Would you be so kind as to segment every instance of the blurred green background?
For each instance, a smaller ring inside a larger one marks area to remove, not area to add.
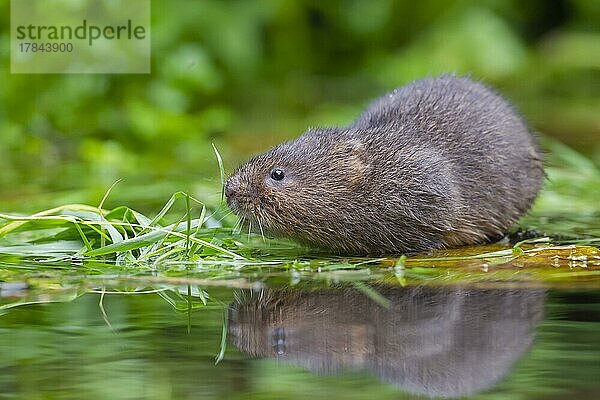
[[[370,100],[393,88],[420,77],[446,72],[467,73],[492,85],[515,103],[537,131],[560,140],[600,163],[600,0],[542,1],[375,1],[363,0],[337,1],[224,1],[152,0],[152,73],[148,75],[19,75],[10,73],[9,0],[0,0],[0,208],[6,211],[28,211],[71,202],[98,202],[107,188],[120,177],[125,179],[111,196],[112,202],[131,201],[131,206],[143,209],[164,202],[174,190],[187,190],[202,199],[219,197],[219,170],[210,142],[219,147],[228,172],[247,157],[283,140],[299,135],[309,126],[349,123]]]

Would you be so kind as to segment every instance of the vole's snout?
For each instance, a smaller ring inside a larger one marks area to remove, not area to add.
[[[231,199],[236,194],[239,189],[239,184],[237,180],[233,175],[232,177],[228,178],[225,184],[225,196],[229,199]]]
[[[226,180],[224,188],[224,192],[228,206],[236,215],[252,218],[254,213],[256,212],[256,190],[250,187],[247,182],[245,177],[235,173]]]

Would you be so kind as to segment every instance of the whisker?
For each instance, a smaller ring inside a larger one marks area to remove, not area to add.
[[[259,217],[257,215],[257,222],[259,226],[260,231],[263,242],[267,241],[266,240],[264,233],[262,224]]]
[[[219,223],[221,222],[227,217],[233,213],[233,211],[230,211],[228,212],[216,221]]]
[[[229,211],[227,215],[226,213],[226,216],[232,212],[234,211],[230,210],[225,202],[223,202],[219,204],[216,209],[213,210],[212,213],[208,214],[207,219],[212,217],[216,214],[225,209]]]
[[[233,229],[232,233],[235,234],[240,234],[241,232],[242,227],[245,220],[245,217],[240,217],[234,226]]]

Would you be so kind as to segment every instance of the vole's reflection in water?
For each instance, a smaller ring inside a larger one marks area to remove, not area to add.
[[[229,331],[230,339],[239,350],[252,356],[277,358],[306,368],[314,372],[331,374],[342,370],[357,369],[369,371],[380,379],[410,392],[436,397],[455,397],[475,394],[490,388],[509,372],[510,368],[531,347],[536,326],[543,317],[544,291],[537,289],[478,289],[459,287],[417,287],[399,288],[378,286],[377,290],[390,301],[389,307],[383,307],[358,290],[346,289],[307,292],[279,290],[241,291],[230,311]]]

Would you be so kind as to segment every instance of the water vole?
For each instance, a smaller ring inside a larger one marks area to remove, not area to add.
[[[225,190],[229,206],[255,229],[269,235],[287,237],[307,245],[342,254],[390,254],[423,252],[434,249],[480,243],[503,234],[531,205],[540,189],[544,175],[541,151],[524,122],[508,102],[482,84],[463,77],[443,76],[413,82],[376,100],[348,127],[310,129],[297,139],[281,144],[240,166],[226,182]]]

